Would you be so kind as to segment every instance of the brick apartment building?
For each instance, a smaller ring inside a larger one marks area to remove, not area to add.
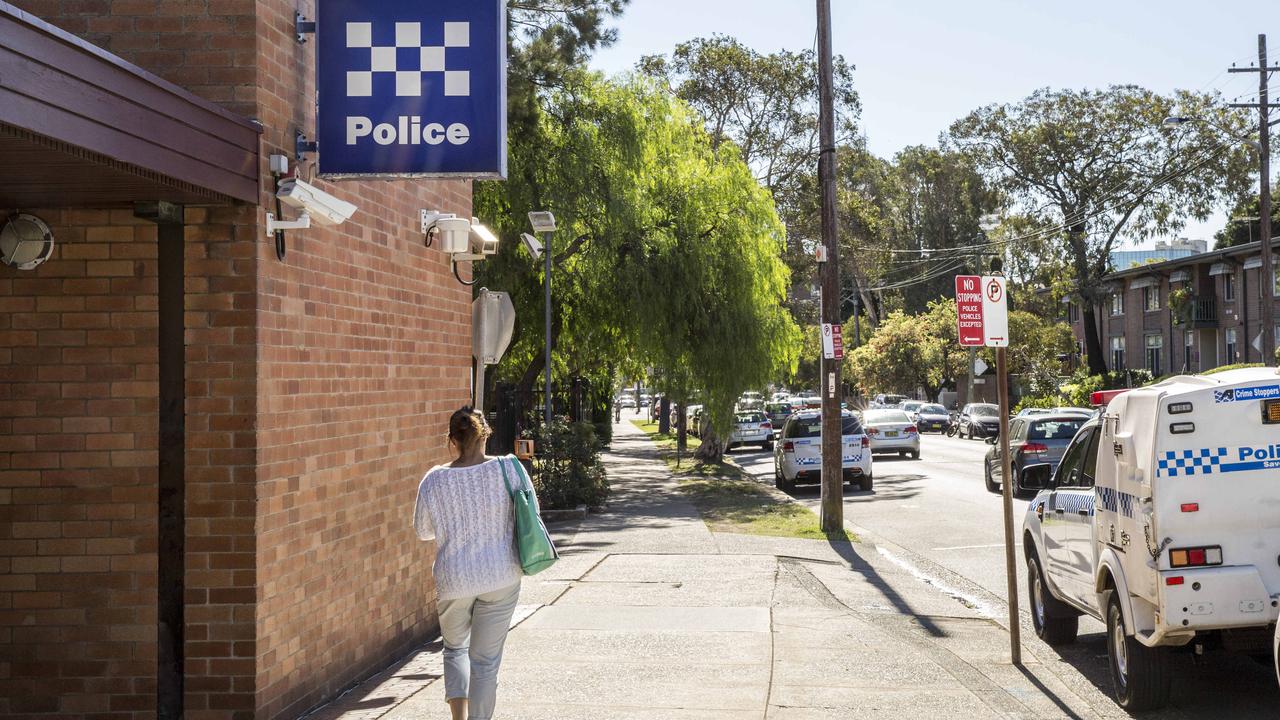
[[[436,632],[427,547],[413,537],[407,514],[423,469],[444,459],[447,415],[469,399],[471,291],[456,281],[442,252],[426,248],[416,226],[420,208],[471,215],[469,181],[314,181],[360,209],[345,225],[289,232],[283,261],[265,233],[265,212],[275,211],[268,155],[293,153],[295,131],[315,128],[314,45],[295,40],[294,12],[311,8],[282,0],[0,0],[0,209],[40,217],[57,242],[50,260],[32,270],[0,268],[0,718],[50,718],[237,720],[295,718]]]
[[[1274,278],[1260,278],[1260,242],[1120,270],[1107,276],[1111,291],[1104,304],[1096,310],[1100,341],[1107,354],[1107,365],[1113,370],[1145,368],[1157,377],[1173,373],[1206,371],[1222,365],[1263,361],[1262,352],[1274,353],[1274,347],[1261,350],[1261,302],[1270,302],[1277,308],[1274,315],[1280,321],[1280,287]],[[1081,358],[1084,353],[1083,315],[1076,300],[1067,305],[1067,319],[1072,326]],[[1189,292],[1177,309],[1171,308],[1171,294],[1184,289]],[[1280,238],[1272,238],[1273,249],[1280,247]],[[1280,339],[1280,325],[1276,327],[1276,337]]]

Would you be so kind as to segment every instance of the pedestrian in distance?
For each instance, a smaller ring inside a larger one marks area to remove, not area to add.
[[[445,692],[452,720],[490,720],[496,705],[497,678],[510,622],[518,600],[522,570],[515,540],[513,503],[506,484],[500,458],[485,456],[485,444],[490,431],[482,415],[466,406],[451,415],[447,439],[455,461],[431,469],[420,483],[414,515],[414,526],[420,540],[436,540],[437,552],[433,568],[437,595],[437,607],[444,647],[443,651]]]

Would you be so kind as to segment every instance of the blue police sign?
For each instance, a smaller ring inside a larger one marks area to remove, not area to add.
[[[317,14],[319,174],[332,178],[347,176],[460,176],[476,178],[504,178],[506,171],[505,0],[319,0]]]

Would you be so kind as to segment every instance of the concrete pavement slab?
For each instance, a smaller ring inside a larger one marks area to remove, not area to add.
[[[620,606],[610,607],[554,605],[542,608],[523,625],[529,629],[544,630],[585,630],[660,631],[768,633],[770,629],[769,610],[761,607],[672,607]]]
[[[638,663],[677,663],[696,656],[724,667],[739,665],[768,666],[772,644],[770,634],[708,631],[697,633],[696,638],[683,631],[650,631],[535,630],[520,626],[513,634],[504,656],[513,664],[526,661],[633,664]]]

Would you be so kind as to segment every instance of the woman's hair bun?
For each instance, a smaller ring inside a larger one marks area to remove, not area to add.
[[[475,410],[470,406],[464,406],[453,413],[450,419],[448,437],[461,449],[468,448],[475,442],[487,439],[491,432],[481,412]]]

